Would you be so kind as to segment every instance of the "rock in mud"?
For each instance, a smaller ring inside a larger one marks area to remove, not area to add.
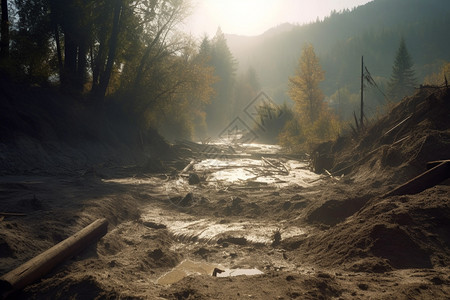
[[[278,230],[274,231],[272,241],[272,247],[276,247],[280,245],[281,239],[281,233],[280,229],[276,229]]]
[[[148,255],[151,258],[155,260],[157,260],[161,259],[164,255],[163,251],[159,248],[149,252]]]
[[[200,183],[200,181],[201,181],[199,176],[195,173],[190,173],[189,176],[188,181],[189,185],[195,185]]]
[[[144,221],[142,224],[147,227],[154,229],[163,229],[167,228],[167,226],[163,224],[157,223],[150,221]]]
[[[368,290],[369,286],[367,284],[363,283],[360,283],[357,285],[359,289],[364,290]]]
[[[239,197],[233,197],[232,200],[231,208],[234,210],[242,210],[241,203],[243,202],[241,198]]]
[[[180,206],[186,207],[192,205],[193,201],[194,201],[194,197],[193,193],[189,192],[191,193],[186,194],[186,195],[179,203]]]

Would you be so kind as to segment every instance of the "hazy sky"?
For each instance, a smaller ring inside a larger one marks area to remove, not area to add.
[[[373,1],[371,0],[191,0],[193,5],[193,13],[185,22],[185,31],[189,32],[195,36],[201,36],[205,33],[212,37],[219,26],[224,33],[247,35],[258,35],[273,27],[286,22],[302,24],[314,21],[319,17],[321,19],[329,15],[332,10],[339,11],[346,8],[352,8]]]

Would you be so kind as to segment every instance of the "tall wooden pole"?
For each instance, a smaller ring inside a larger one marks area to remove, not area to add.
[[[363,55],[361,58],[361,101],[360,110],[361,108],[360,115],[360,127],[362,128],[364,124],[363,123],[363,115],[364,117],[363,108],[363,99],[364,81],[364,66]]]

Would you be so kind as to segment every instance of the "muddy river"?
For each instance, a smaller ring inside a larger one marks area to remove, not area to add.
[[[149,185],[157,195],[163,195],[170,209],[163,207],[156,207],[152,204],[142,213],[141,219],[144,224],[155,224],[165,228],[179,243],[172,247],[174,251],[185,252],[194,247],[211,246],[221,243],[228,242],[239,245],[254,245],[269,246],[274,241],[274,235],[277,231],[284,239],[308,234],[308,229],[293,225],[287,220],[269,221],[265,218],[251,217],[244,220],[240,218],[221,218],[208,214],[196,217],[188,210],[193,201],[208,206],[228,203],[231,215],[242,209],[243,199],[233,195],[241,193],[248,195],[266,190],[273,190],[275,196],[280,188],[292,186],[297,187],[311,187],[319,181],[320,177],[308,169],[307,162],[281,154],[280,146],[255,144],[244,144],[233,148],[233,155],[225,155],[216,157],[206,156],[201,156],[191,161],[189,169],[174,177],[165,176],[144,178],[131,178],[109,179],[103,181],[129,185],[142,186]],[[207,274],[212,275],[215,268],[223,271],[213,275],[218,277],[262,274],[260,270],[251,266],[247,268],[234,268],[219,261],[208,263],[188,259],[183,261],[172,270],[156,280],[158,284],[170,284],[176,282],[189,275],[196,274]],[[208,199],[206,191],[222,194],[232,193],[232,196],[223,197],[215,203],[215,199]],[[200,178],[199,184],[189,184],[189,178],[193,173]],[[257,198],[253,205],[258,208]]]

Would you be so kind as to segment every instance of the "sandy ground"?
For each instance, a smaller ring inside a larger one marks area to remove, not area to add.
[[[417,195],[392,197],[382,200],[378,197],[391,187],[361,188],[353,183],[355,178],[321,179],[298,164],[292,165],[307,175],[296,184],[279,176],[270,184],[256,180],[218,181],[210,167],[196,170],[206,181],[190,186],[186,177],[143,174],[131,168],[97,170],[77,177],[3,176],[0,181],[2,211],[26,213],[26,216],[5,216],[0,223],[0,274],[5,273],[77,231],[97,218],[106,217],[110,223],[107,235],[78,255],[14,296],[20,299],[54,299],[69,296],[73,299],[116,298],[157,299],[355,299],[445,299],[450,297],[449,256],[449,229],[448,224],[450,187],[444,183]],[[264,273],[259,275],[224,277],[211,277],[213,266],[226,271],[237,269],[258,269]],[[181,263],[191,265],[173,275],[172,269]],[[171,279],[160,281],[168,272]]]
[[[11,297],[21,299],[283,299],[450,299],[450,188],[448,179],[417,194],[381,197],[387,192],[426,170],[426,161],[449,159],[450,139],[450,93],[448,89],[422,87],[413,97],[408,97],[356,138],[346,136],[320,146],[316,151],[315,167],[328,168],[334,176],[323,177],[309,171],[305,162],[286,156],[273,154],[279,150],[271,146],[241,145],[235,148],[212,146],[205,150],[203,145],[185,143],[171,152],[178,155],[175,161],[162,163],[150,159],[145,167],[124,166],[124,159],[102,164],[79,164],[74,160],[81,155],[75,151],[70,159],[46,152],[45,156],[27,147],[21,153],[18,147],[2,154],[1,161],[5,169],[0,178],[0,212],[21,213],[21,216],[0,215],[0,274],[5,274],[96,220],[105,217],[109,222],[108,234],[39,280]],[[189,170],[182,171],[192,159],[196,159]],[[224,272],[212,277],[215,267]],[[249,275],[219,277],[242,273]]]

